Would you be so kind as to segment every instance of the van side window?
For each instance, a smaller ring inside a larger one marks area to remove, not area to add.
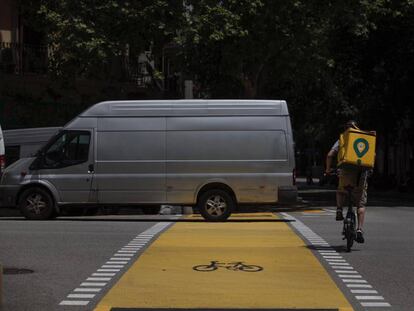
[[[44,168],[59,168],[79,164],[88,161],[90,138],[90,133],[81,131],[68,131],[58,136],[56,140],[49,147],[44,154],[44,158],[43,165]]]

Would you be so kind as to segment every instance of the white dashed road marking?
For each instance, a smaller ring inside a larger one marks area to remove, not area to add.
[[[341,281],[350,289],[350,293],[360,302],[363,307],[392,307],[389,303],[385,302],[383,296],[378,295],[378,291],[374,290],[362,276],[350,266],[342,256],[335,250],[322,238],[311,230],[311,229],[294,217],[286,213],[279,213],[287,220],[292,220],[291,224],[308,242],[311,245],[317,250],[322,259],[328,263]]]
[[[165,222],[163,223],[158,223],[140,234],[119,250],[106,262],[87,278],[86,282],[82,282],[79,287],[74,289],[71,293],[67,295],[66,299],[61,301],[59,305],[66,306],[85,306],[108,284],[125,266],[136,253],[147,245],[152,239],[156,235],[172,224],[172,222]]]

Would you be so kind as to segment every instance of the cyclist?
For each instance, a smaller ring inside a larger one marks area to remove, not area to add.
[[[339,183],[336,198],[337,209],[336,212],[336,220],[341,221],[344,219],[343,214],[343,207],[347,193],[345,190],[345,186],[353,186],[352,194],[353,200],[357,207],[357,215],[358,221],[356,241],[359,243],[364,243],[364,238],[362,229],[365,218],[365,208],[367,200],[367,190],[368,184],[367,180],[368,174],[367,170],[363,171],[357,167],[349,167],[338,170]],[[337,140],[328,153],[326,159],[326,175],[331,174],[332,160],[336,157],[339,150],[339,140]],[[351,119],[344,125],[344,130],[351,128],[358,129],[357,123]]]

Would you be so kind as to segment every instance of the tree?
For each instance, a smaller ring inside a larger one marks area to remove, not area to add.
[[[178,1],[159,0],[155,1],[112,1],[94,2],[83,0],[79,1],[61,0],[57,1],[45,0],[21,0],[21,7],[24,15],[29,17],[30,22],[47,34],[47,43],[51,49],[50,62],[50,71],[57,76],[76,76],[99,79],[120,78],[119,74],[114,76],[112,68],[119,69],[132,53],[136,55],[151,48],[155,51],[159,50],[175,36],[177,24],[182,16],[182,3]],[[115,62],[115,67],[111,65]]]

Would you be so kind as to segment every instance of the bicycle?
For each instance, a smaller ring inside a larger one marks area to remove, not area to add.
[[[350,252],[357,235],[357,230],[356,215],[354,207],[353,208],[352,192],[354,188],[352,185],[348,185],[343,188],[347,191],[346,192],[348,206],[346,214],[343,221],[343,228],[342,232],[343,236],[343,240],[346,240],[346,248],[347,252]],[[334,171],[329,174],[330,175],[338,176],[338,171]]]
[[[209,272],[217,270],[219,268],[225,268],[228,270],[236,271],[251,272],[258,272],[263,270],[263,268],[259,266],[253,265],[247,265],[242,262],[222,263],[221,263],[217,261],[210,261],[212,262],[208,265],[198,265],[193,267],[193,270],[201,272]]]
[[[348,202],[348,206],[346,215],[344,219],[343,226],[343,240],[345,240],[346,238],[347,244],[347,252],[350,252],[357,235],[356,222],[356,215],[352,202],[352,191],[354,187],[350,185],[348,185],[344,187],[347,192]]]

